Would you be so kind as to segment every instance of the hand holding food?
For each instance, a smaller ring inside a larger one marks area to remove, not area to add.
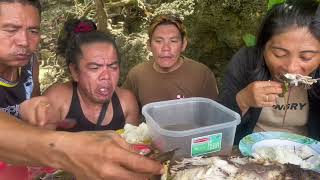
[[[276,100],[278,96],[278,95],[282,93],[282,84],[278,82],[274,81],[255,81],[250,84],[245,88],[240,91],[236,96],[236,99],[239,106],[242,112],[246,112],[250,107],[271,107],[276,104]]]
[[[152,175],[150,174],[160,174],[161,165],[150,159],[142,156],[133,152],[133,149],[118,135],[110,131],[104,131],[102,132],[87,132],[75,133],[74,137],[68,136],[68,138],[59,139],[59,140],[56,144],[57,147],[61,147],[66,149],[71,148],[76,149],[73,151],[69,151],[70,154],[66,154],[66,158],[74,158],[74,165],[70,164],[66,170],[78,173],[74,175],[81,180],[96,179],[146,179]],[[75,169],[82,169],[82,171],[75,171]],[[74,146],[75,142],[79,145]]]
[[[178,150],[178,148],[173,149],[165,152],[161,152],[157,149],[151,146],[150,144],[151,142],[151,138],[150,133],[148,127],[145,123],[141,123],[139,126],[135,126],[130,124],[126,124],[123,129],[116,131],[124,138],[126,142],[130,143],[134,150],[135,151],[139,154],[155,160],[162,163],[164,167],[165,172],[168,172],[171,163],[176,150]],[[158,175],[151,178],[152,179],[159,179]]]

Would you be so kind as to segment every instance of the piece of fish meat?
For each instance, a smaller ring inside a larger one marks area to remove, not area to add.
[[[303,169],[298,166],[289,164],[280,164],[280,163],[263,160],[258,160],[249,158],[229,157],[213,157],[205,158],[198,157],[194,158],[188,158],[174,164],[170,170],[170,174],[167,179],[174,180],[232,180],[266,180],[264,179],[273,180],[288,180],[292,179],[303,180],[307,180],[320,179],[320,174],[314,171]]]

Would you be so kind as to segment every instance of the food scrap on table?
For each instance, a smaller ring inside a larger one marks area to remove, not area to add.
[[[278,162],[282,164],[286,164],[288,163],[300,166],[301,168],[310,169],[319,169],[320,165],[320,155],[314,153],[308,146],[304,145],[298,146],[300,147],[294,146],[288,146],[285,145],[281,146],[274,146],[262,147],[256,148],[254,153],[252,155],[254,158],[267,160],[274,161]]]

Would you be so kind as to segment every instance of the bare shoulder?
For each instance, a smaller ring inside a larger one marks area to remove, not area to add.
[[[55,95],[55,94],[63,96],[70,94],[72,94],[72,82],[67,82],[65,83],[57,83],[52,85],[47,89],[46,90],[44,93],[44,95]]]
[[[117,94],[120,100],[120,103],[125,116],[126,122],[134,125],[138,125],[139,123],[139,109],[137,101],[134,95],[130,90],[124,89],[117,87],[115,91]]]
[[[61,111],[61,117],[65,117],[69,109],[71,103],[73,92],[72,82],[67,82],[65,83],[58,83],[51,86],[44,92],[44,96],[48,97],[54,107],[55,107]]]
[[[125,111],[128,110],[128,111],[132,110],[136,111],[138,108],[139,110],[137,100],[135,96],[130,90],[117,87],[115,91],[119,97],[120,103],[122,107]]]
[[[53,101],[53,102],[59,106],[63,104],[68,104],[69,101],[70,103],[72,96],[72,82],[68,82],[66,83],[58,83],[51,86],[45,91],[43,95],[47,97]]]
[[[121,102],[122,101],[126,101],[124,102],[131,101],[136,101],[135,95],[130,91],[130,90],[118,87],[117,87],[115,91],[117,94]]]

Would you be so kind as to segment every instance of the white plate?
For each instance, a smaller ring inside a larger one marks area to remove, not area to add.
[[[292,148],[292,150],[300,149],[301,146],[305,146],[303,148],[309,152],[313,155],[319,156],[320,154],[320,142],[317,141],[313,139],[300,135],[284,132],[257,132],[259,133],[255,133],[245,136],[247,137],[242,138],[239,144],[239,148],[241,152],[244,156],[253,156],[253,154],[255,154],[256,150],[261,148],[262,147],[275,147],[284,146],[285,148],[289,148],[288,151]],[[315,167],[314,166],[313,170],[320,172],[320,164]],[[314,158],[309,160],[313,163]]]
[[[263,140],[258,142],[254,144],[253,144],[252,148],[252,152],[255,153],[256,151],[256,149],[258,149],[262,147],[271,147],[280,146],[284,146],[292,148],[296,148],[297,149],[304,145],[305,144],[298,143],[300,142],[295,142],[290,140],[272,139],[266,139],[268,140]],[[319,153],[318,153],[314,150],[308,146],[306,146],[311,153],[312,151],[312,155],[319,155]]]

